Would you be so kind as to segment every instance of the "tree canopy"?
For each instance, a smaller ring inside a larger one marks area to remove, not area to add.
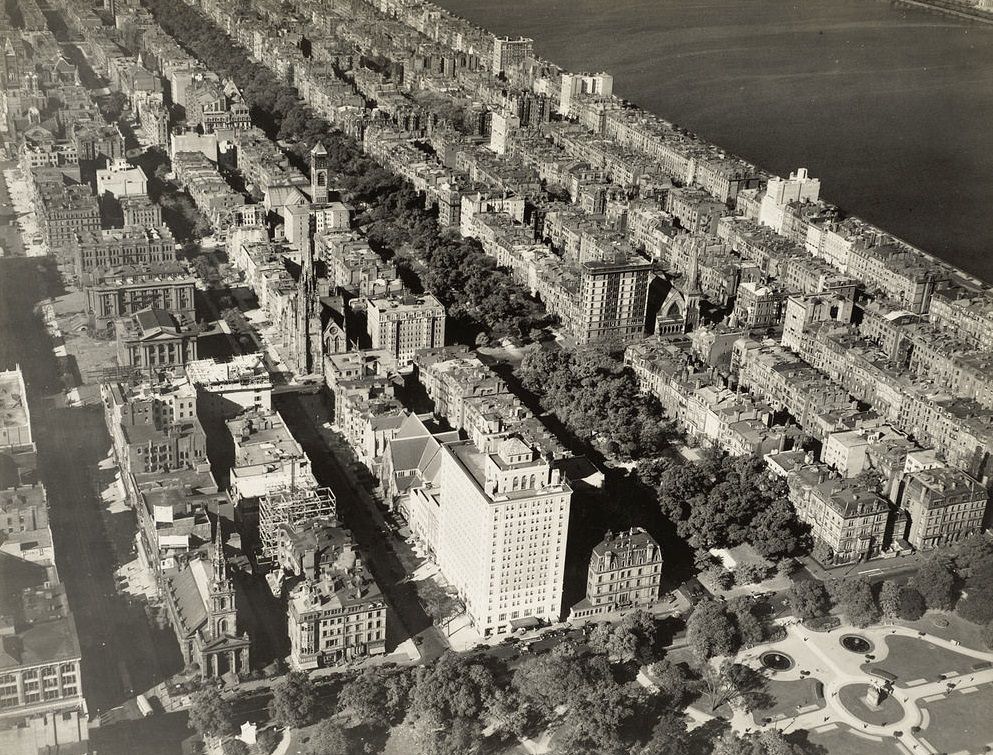
[[[637,378],[631,369],[609,355],[592,347],[571,351],[534,348],[526,355],[519,368],[521,379],[527,389],[543,397],[545,403],[573,433],[600,447],[609,454],[630,458],[659,455],[674,433],[673,425],[665,417],[657,400],[640,392]]]
[[[741,638],[733,616],[721,603],[711,600],[705,600],[697,604],[687,622],[687,640],[697,657],[705,661],[716,656],[726,656],[735,654],[741,646]]]
[[[814,619],[826,615],[830,607],[830,597],[823,583],[812,580],[798,580],[792,584],[787,593],[787,599],[791,610],[798,618],[806,620]]]
[[[948,610],[952,607],[956,593],[955,584],[955,576],[947,559],[940,556],[933,556],[922,563],[912,581],[913,586],[918,590],[923,597],[926,605],[930,609]]]
[[[655,658],[655,648],[657,629],[656,622],[653,616],[644,611],[636,611],[626,615],[620,622],[596,625],[590,636],[589,644],[594,650],[605,653],[608,657],[621,661],[636,659],[642,663],[651,663]]]
[[[273,697],[269,704],[269,715],[278,726],[298,728],[312,723],[317,713],[318,703],[316,688],[306,672],[291,671],[273,686]]]
[[[661,509],[676,525],[678,533],[697,548],[731,547],[744,543],[751,543],[761,555],[774,557],[801,551],[806,543],[806,527],[799,522],[789,501],[785,482],[769,473],[763,459],[757,456],[734,457],[711,451],[699,462],[668,466],[661,472],[658,493]]]
[[[863,576],[853,576],[837,581],[833,587],[833,597],[845,613],[851,623],[858,627],[865,627],[879,619],[879,610],[869,580]]]
[[[196,691],[191,698],[192,704],[189,716],[189,724],[202,738],[213,738],[226,736],[232,734],[235,730],[233,719],[233,711],[229,701],[223,697],[218,687],[211,685]]]

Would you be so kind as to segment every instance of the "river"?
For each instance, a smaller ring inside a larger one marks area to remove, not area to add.
[[[802,165],[822,180],[822,197],[932,253],[993,283],[990,222],[993,217],[993,27],[872,0],[602,0],[438,0],[441,5],[498,34],[533,36],[538,54],[573,71],[606,70],[614,75],[614,92],[780,175]]]

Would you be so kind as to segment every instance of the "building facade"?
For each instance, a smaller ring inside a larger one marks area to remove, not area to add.
[[[436,533],[437,540],[427,544],[436,555],[440,570],[465,603],[466,613],[478,631],[487,635],[512,631],[518,621],[533,620],[556,622],[561,618],[565,554],[572,489],[557,468],[518,438],[506,438],[495,453],[483,453],[468,441],[443,444],[441,451],[437,496],[422,497],[412,512],[413,520],[436,518],[437,527],[426,526],[422,531]],[[411,528],[420,527],[412,520]]]
[[[922,470],[909,475],[905,483],[902,502],[910,520],[907,537],[911,545],[920,550],[928,550],[954,542],[972,533],[981,531],[989,498],[988,492],[984,486],[965,472],[945,467]]]
[[[290,662],[295,669],[309,669],[346,663],[355,659],[384,653],[386,648],[387,607],[384,598],[348,533],[333,518],[306,523],[296,527],[288,524],[279,527],[278,544],[278,562],[283,578],[293,582],[288,597],[288,629],[290,640]]]
[[[182,323],[171,313],[163,309],[148,307],[137,312],[128,319],[116,320],[117,357],[120,367],[144,371],[180,367],[197,359],[197,331],[195,327]]]
[[[383,350],[391,354],[399,365],[409,364],[419,349],[440,347],[445,343],[445,308],[431,293],[417,296],[387,296],[368,299],[367,323],[373,349]]]
[[[129,316],[149,307],[168,310],[174,313],[182,320],[192,322],[196,320],[195,301],[195,279],[179,263],[166,263],[158,265],[138,266],[127,266],[119,268],[99,268],[83,275],[81,281],[86,299],[87,308],[96,329],[103,330],[116,319]]]
[[[571,615],[576,618],[633,607],[649,607],[658,601],[660,595],[663,563],[661,548],[651,535],[640,527],[617,533],[608,532],[604,539],[594,547],[589,563],[586,595],[585,599],[572,608]]]

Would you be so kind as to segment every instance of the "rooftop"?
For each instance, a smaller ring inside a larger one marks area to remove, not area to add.
[[[26,391],[22,373],[18,367],[17,369],[0,372],[0,428],[13,428],[28,425],[29,417],[26,400]]]

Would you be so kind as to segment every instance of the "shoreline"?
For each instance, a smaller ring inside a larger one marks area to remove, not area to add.
[[[993,292],[993,278],[988,280],[908,241],[888,229],[869,220],[852,209],[821,197],[826,205],[836,208],[847,218],[854,218],[910,250],[921,255],[934,264],[945,269],[965,283],[978,287],[984,292]],[[679,124],[664,113],[640,105],[637,101],[619,93],[618,86],[623,80],[614,79],[614,95],[629,108],[661,120],[703,144],[713,147],[755,167],[758,172],[769,177],[782,177],[760,164],[726,148],[695,129]],[[428,4],[450,17],[456,19],[489,36],[498,36],[486,26],[476,22],[461,13],[449,9],[436,0],[429,0]],[[905,5],[921,10],[945,13],[947,9],[937,5],[942,2],[953,2],[953,0],[889,0],[890,5]],[[565,72],[576,73],[591,69],[569,69],[553,60],[535,52],[535,58]],[[988,19],[961,15],[964,20],[976,20],[993,26],[993,12]],[[796,162],[795,167],[803,167],[802,160]],[[947,15],[956,15],[953,11],[948,10]]]
[[[890,0],[893,4],[902,5],[935,12],[944,15],[948,15],[984,24],[993,26],[993,9],[989,12],[976,8],[969,8],[951,0]]]

